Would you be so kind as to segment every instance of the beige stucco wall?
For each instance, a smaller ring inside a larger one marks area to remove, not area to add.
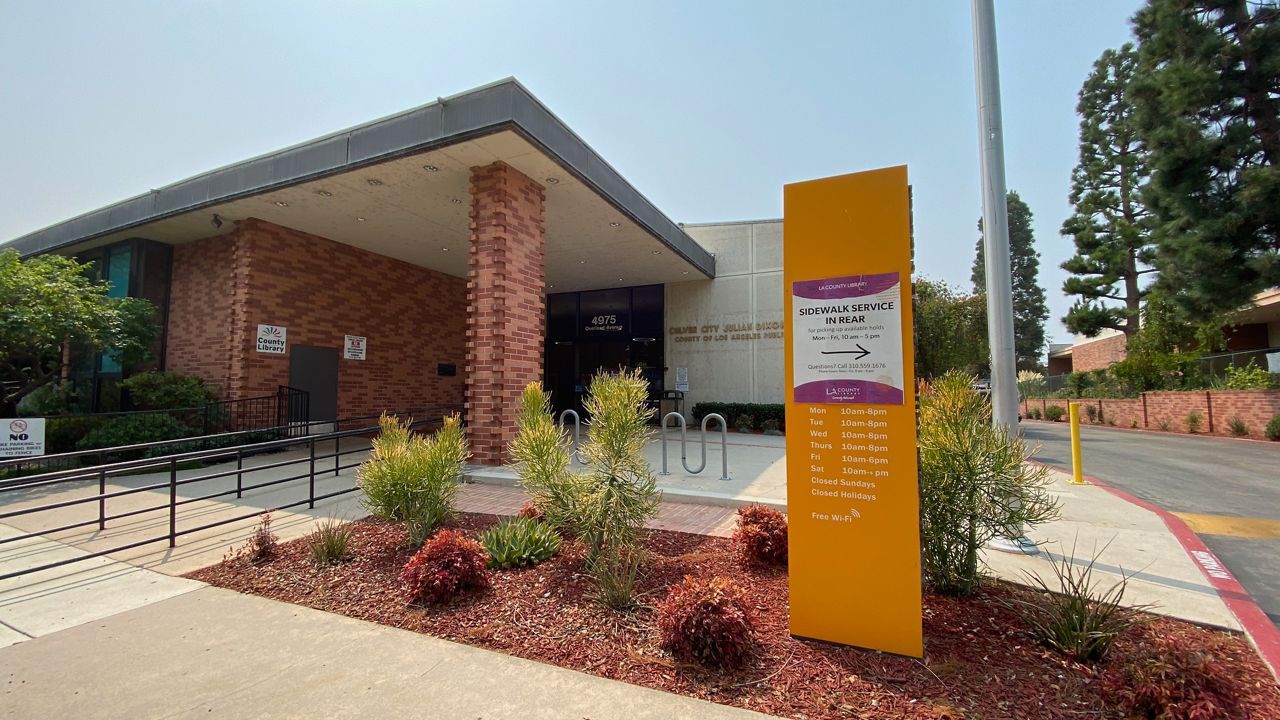
[[[676,368],[688,367],[689,390],[686,394],[686,412],[698,402],[755,402],[780,403],[784,401],[783,355],[782,222],[778,220],[763,221],[683,226],[685,231],[716,257],[716,279],[666,284],[665,295],[667,373],[664,386],[676,389]]]

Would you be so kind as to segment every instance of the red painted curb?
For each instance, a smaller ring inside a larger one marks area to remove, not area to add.
[[[1086,481],[1130,503],[1157,514],[1180,543],[1188,555],[1202,571],[1212,587],[1240,623],[1259,654],[1270,668],[1275,678],[1280,680],[1280,632],[1245,589],[1182,519],[1165,510],[1089,475],[1082,475]],[[1031,461],[1061,471],[1059,467]]]

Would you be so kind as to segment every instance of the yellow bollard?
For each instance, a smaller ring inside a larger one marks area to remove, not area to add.
[[[1069,418],[1071,441],[1072,471],[1072,484],[1084,484],[1081,460],[1081,451],[1079,417],[1079,402],[1069,402]]]

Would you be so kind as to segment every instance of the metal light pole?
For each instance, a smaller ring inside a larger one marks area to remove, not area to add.
[[[991,397],[994,423],[1015,434],[1018,429],[1018,394],[1016,380],[1009,236],[998,61],[993,0],[971,0],[983,194],[983,229],[991,371]],[[994,549],[1009,552],[1036,553],[1036,547],[1024,537],[995,539],[988,545]]]

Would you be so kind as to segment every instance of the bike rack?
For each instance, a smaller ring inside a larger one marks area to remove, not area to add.
[[[581,458],[579,451],[580,445],[580,430],[581,424],[579,415],[574,409],[566,409],[559,415],[559,424],[563,429],[565,422],[564,420],[566,415],[572,415],[574,426],[573,440],[574,438],[572,457],[580,464],[586,466],[587,462]]]
[[[730,480],[727,459],[727,423],[721,415],[714,413],[707,414],[703,419],[701,425],[701,463],[697,469],[691,469],[687,463],[686,441],[687,433],[687,425],[684,417],[678,412],[673,411],[663,417],[661,427],[662,470],[659,474],[665,476],[671,474],[668,470],[667,437],[668,422],[673,416],[679,419],[680,423],[681,463],[686,472],[690,474],[699,474],[706,468],[707,460],[707,425],[713,418],[719,422],[722,439],[722,475],[720,480],[725,481]]]

